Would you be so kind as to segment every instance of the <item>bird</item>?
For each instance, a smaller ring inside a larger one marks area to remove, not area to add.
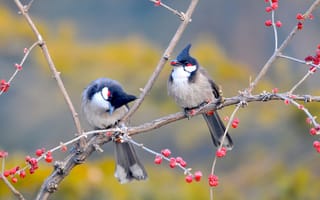
[[[100,78],[91,82],[83,91],[81,104],[82,110],[86,119],[91,126],[97,130],[111,128],[117,126],[118,122],[129,110],[128,103],[137,99],[135,95],[128,94],[124,91],[120,83],[115,80],[107,78]],[[114,147],[116,166],[114,175],[121,184],[127,183],[133,180],[146,180],[148,176],[146,171],[139,159],[132,144],[127,141],[122,141],[118,139],[114,140]]]
[[[192,44],[188,44],[178,55],[174,61],[173,59],[170,63],[173,68],[167,82],[167,87],[168,95],[172,97],[175,100],[176,104],[183,108],[186,115],[189,119],[193,110],[207,104],[207,103],[214,102],[218,103],[222,100],[220,89],[218,85],[213,81],[206,69],[199,65],[198,61],[193,57],[191,57],[189,52]],[[206,122],[210,132],[213,143],[216,147],[219,147],[225,131],[225,126],[222,121],[216,109],[215,111],[202,114],[202,115]],[[231,150],[233,147],[233,142],[231,136],[227,133],[222,145],[228,150]]]

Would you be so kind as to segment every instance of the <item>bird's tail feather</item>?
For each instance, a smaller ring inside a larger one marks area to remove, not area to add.
[[[134,148],[131,143],[125,142],[115,142],[115,157],[116,163],[115,176],[121,184],[130,182],[130,181],[134,179],[137,180],[143,180],[147,179],[147,175],[146,171],[144,167],[140,161],[136,153]]]
[[[203,116],[208,126],[214,145],[218,147],[221,143],[222,138],[225,131],[225,127],[222,121],[217,112],[216,110],[214,113],[207,114],[203,114]],[[231,150],[233,146],[233,142],[229,133],[227,133],[224,141],[223,146],[225,147],[229,150]]]

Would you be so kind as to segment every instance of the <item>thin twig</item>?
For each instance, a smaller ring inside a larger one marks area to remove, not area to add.
[[[179,12],[179,11],[167,5],[160,0],[148,0],[152,2],[157,6],[161,6],[168,10],[174,14],[178,16],[179,16],[182,21],[185,20],[185,16],[183,12]],[[188,20],[191,21],[191,18]]]
[[[159,61],[155,70],[146,84],[140,95],[138,100],[135,103],[127,114],[123,117],[122,122],[124,122],[128,120],[136,111],[140,106],[144,100],[146,96],[150,91],[163,68],[165,64],[170,57],[171,54],[181,37],[183,33],[190,21],[191,16],[194,11],[196,6],[198,2],[198,0],[192,0],[187,11],[185,15],[185,20],[181,22],[181,23],[172,39],[171,40],[168,46],[163,55]]]
[[[15,188],[7,179],[7,178],[3,176],[4,169],[5,165],[5,158],[6,157],[2,158],[2,163],[1,170],[0,179],[4,181],[4,182],[10,190],[17,198],[17,199],[24,200],[25,200],[24,196],[16,189]]]
[[[66,90],[63,82],[61,78],[60,77],[60,72],[58,72],[55,66],[50,54],[47,46],[40,33],[35,25],[32,20],[27,11],[20,1],[21,0],[14,0],[21,13],[24,17],[29,25],[36,36],[38,40],[38,43],[42,51],[49,66],[49,67],[53,74],[61,91],[68,106],[72,114],[73,119],[77,130],[77,135],[81,135],[82,131],[81,124],[77,113],[69,96],[67,91]],[[85,141],[81,139],[80,146],[82,147],[84,146],[83,142]]]
[[[245,90],[249,93],[251,93],[260,80],[266,73],[270,67],[271,65],[276,59],[283,51],[286,48],[290,41],[296,33],[298,29],[297,26],[294,26],[294,27],[290,33],[280,46],[273,54],[268,60],[262,68],[253,82],[251,82],[249,88],[248,88]],[[313,2],[313,3],[305,13],[304,15],[309,16],[316,8],[320,4],[320,0],[317,0]]]

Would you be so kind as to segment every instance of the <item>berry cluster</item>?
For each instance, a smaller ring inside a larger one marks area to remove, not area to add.
[[[222,158],[222,157],[226,156],[227,150],[225,147],[222,147],[216,151],[216,155],[218,158]]]
[[[53,159],[51,151],[47,151],[47,153],[44,148],[40,149],[37,149],[35,153],[38,157],[44,156],[42,155],[45,154],[44,157],[46,162],[50,163],[54,160]]]
[[[168,149],[163,149],[162,151],[161,149],[161,154],[158,154],[155,156],[154,163],[159,165],[160,164],[161,164],[163,159],[169,161],[169,167],[172,168],[179,167],[183,169],[187,175],[186,174],[185,180],[187,183],[191,183],[194,179],[197,182],[201,181],[202,173],[201,171],[197,171],[193,174],[189,171],[192,169],[186,169],[187,163],[182,157],[170,157],[171,155],[171,151]]]
[[[304,60],[305,60],[306,64],[310,66],[309,71],[313,73],[316,72],[317,67],[319,67],[320,63],[320,45],[318,45],[314,55],[313,56],[311,55],[306,56]]]
[[[219,180],[218,176],[214,175],[215,174],[210,174],[208,178],[209,184],[211,187],[215,187],[218,186],[219,182]]]
[[[302,30],[303,28],[303,21],[306,19],[310,19],[310,20],[314,19],[314,17],[311,13],[307,16],[304,15],[300,13],[299,12],[296,16],[297,21],[298,19],[297,28],[298,30]]]
[[[265,11],[268,13],[273,12],[278,9],[279,6],[278,1],[279,0],[265,0],[265,2],[271,4],[265,8]],[[265,21],[265,26],[269,27],[273,25],[277,26],[275,27],[280,27],[282,26],[282,22],[278,20],[279,21],[274,22],[274,19],[272,18],[273,19],[269,19]]]
[[[7,178],[10,177],[10,179],[12,183],[16,183],[18,182],[18,178],[15,176],[17,173],[18,171],[20,178],[24,178],[26,175],[25,171],[24,170],[20,170],[20,167],[18,166],[15,167],[9,170],[5,170],[3,173],[3,176]]]

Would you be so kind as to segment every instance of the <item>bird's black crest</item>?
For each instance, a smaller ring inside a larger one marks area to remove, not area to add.
[[[191,47],[191,44],[188,44],[180,53],[177,57],[177,61],[183,64],[188,63],[195,65],[198,65],[197,60],[195,58],[191,57],[189,52]]]

